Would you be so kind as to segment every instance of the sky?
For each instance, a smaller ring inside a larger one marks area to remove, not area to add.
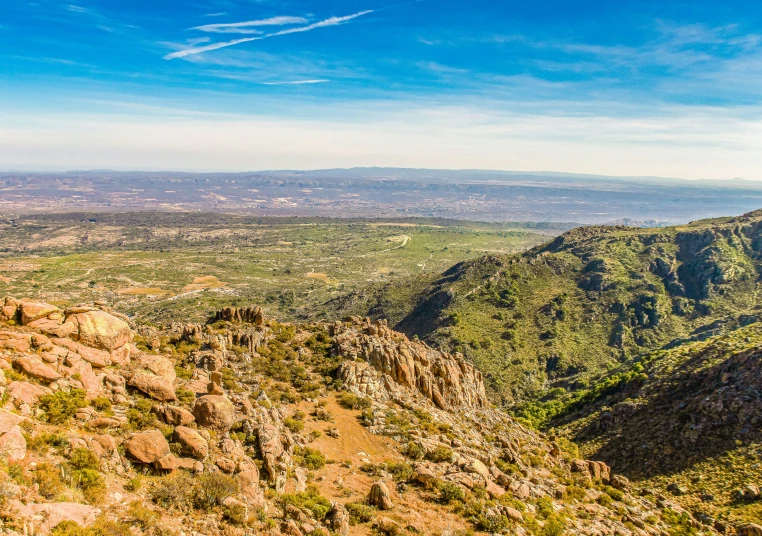
[[[762,178],[762,3],[745,1],[511,0],[292,0],[0,0],[0,170],[54,171],[77,169],[232,171],[379,166],[569,172],[627,176],[659,176],[699,179]]]

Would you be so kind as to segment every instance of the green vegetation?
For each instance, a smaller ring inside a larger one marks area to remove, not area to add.
[[[40,407],[44,412],[44,417],[46,421],[52,424],[64,424],[81,409],[87,406],[86,398],[86,391],[79,389],[72,389],[70,392],[58,391],[40,398]]]

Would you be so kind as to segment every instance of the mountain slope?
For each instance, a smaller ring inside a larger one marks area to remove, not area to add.
[[[557,397],[567,390],[584,389],[602,373],[640,354],[682,338],[700,337],[760,311],[759,280],[762,245],[762,211],[738,217],[700,221],[677,227],[640,229],[627,227],[586,227],[572,230],[543,246],[516,256],[489,256],[457,265],[437,277],[416,280],[404,291],[397,285],[371,289],[330,306],[337,310],[388,318],[395,328],[447,350],[463,352],[485,375],[488,389],[499,402],[510,405],[540,397]]]
[[[587,403],[568,406],[578,409],[555,421],[558,430],[580,444],[584,454],[604,461],[646,487],[653,485],[665,489],[670,484],[677,485],[679,501],[692,510],[735,521],[751,521],[762,516],[762,496],[747,491],[762,480],[762,467],[759,462],[762,444],[762,323],[754,323],[728,333],[649,354],[604,377],[598,397],[590,397]]]

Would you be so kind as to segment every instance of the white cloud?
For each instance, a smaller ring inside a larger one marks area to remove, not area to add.
[[[203,47],[196,47],[184,49],[165,55],[164,59],[168,60],[185,57],[249,42],[277,36],[310,31],[319,28],[339,25],[354,19],[374,12],[371,10],[366,10],[353,14],[340,17],[333,17],[308,25],[279,31],[263,35],[259,37],[244,38],[223,42],[211,44]]]
[[[283,16],[278,16],[265,19],[255,20],[242,22],[210,24],[194,27],[189,29],[213,33],[244,33],[260,34],[263,32],[252,28],[266,26],[278,26],[294,24],[303,24],[309,21],[303,17]]]
[[[262,82],[263,85],[305,85],[326,83],[330,81],[326,79],[308,79],[306,80],[282,81]]]

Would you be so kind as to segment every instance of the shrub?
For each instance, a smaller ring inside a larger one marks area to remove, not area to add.
[[[49,395],[45,395],[40,398],[40,407],[44,412],[44,419],[51,424],[62,424],[66,422],[79,410],[87,406],[86,397],[86,392],[81,389],[73,389],[69,392],[58,391]]]
[[[90,406],[99,411],[104,411],[110,409],[112,406],[111,402],[108,398],[104,397],[98,397],[90,401]]]
[[[306,491],[296,494],[284,494],[281,498],[283,505],[290,504],[299,508],[305,508],[311,511],[316,520],[323,520],[331,509],[331,505],[329,500],[321,495],[317,487],[313,485],[309,485]]]
[[[89,469],[97,471],[101,469],[101,463],[99,458],[90,450],[83,448],[78,448],[73,450],[69,457],[68,464],[72,469],[77,470]]]
[[[465,498],[465,493],[461,486],[452,482],[444,482],[439,485],[440,500],[445,503],[462,502]]]
[[[138,491],[142,485],[142,479],[138,476],[130,478],[124,486],[127,491],[134,492]]]
[[[364,503],[347,503],[345,507],[350,517],[350,524],[355,525],[370,522],[375,516],[377,509]]]
[[[146,530],[156,525],[161,516],[158,513],[151,510],[138,501],[135,501],[130,504],[128,508],[127,515],[131,524],[138,525],[141,529]]]
[[[557,514],[553,514],[547,518],[543,527],[540,533],[540,536],[561,536],[564,532],[566,527],[566,523],[563,517]]]
[[[193,499],[195,483],[195,479],[183,471],[176,471],[168,476],[161,479],[149,492],[149,498],[156,504],[168,510],[176,510],[185,511],[189,510],[193,503]]]
[[[536,506],[538,516],[543,519],[549,518],[555,511],[552,501],[547,497],[543,497],[538,500]]]
[[[490,533],[500,533],[508,527],[508,520],[504,515],[481,514],[476,517],[475,524],[478,529]]]
[[[194,402],[196,398],[196,394],[192,391],[183,388],[179,388],[174,391],[180,403],[187,405],[189,405]]]
[[[286,418],[284,421],[284,426],[294,433],[298,433],[304,430],[304,424],[301,420],[297,420],[293,418]]]
[[[403,454],[414,460],[420,460],[424,458],[425,454],[425,449],[417,443],[413,442],[409,442],[403,449]]]
[[[198,478],[198,485],[196,488],[193,502],[196,507],[201,510],[210,510],[221,503],[225,498],[235,495],[240,491],[240,486],[237,480],[232,476],[221,473],[205,473]]]
[[[307,447],[295,449],[295,461],[306,468],[313,470],[318,470],[324,467],[326,463],[326,458],[324,454],[318,450]]]
[[[338,395],[337,401],[340,406],[346,409],[355,410],[365,410],[372,407],[372,400],[368,397],[359,396],[353,393],[347,392],[343,392]]]
[[[77,448],[72,452],[66,465],[70,472],[70,479],[72,486],[76,487],[82,490],[85,497],[90,503],[98,503],[104,496],[106,489],[104,480],[100,472],[101,466],[99,458],[90,450],[83,448]]]
[[[237,502],[230,505],[223,505],[223,512],[224,518],[234,525],[245,525],[247,521],[247,511],[246,506]]]
[[[434,449],[426,453],[425,457],[429,460],[436,463],[448,462],[452,460],[453,450],[443,446],[439,446]]]
[[[148,399],[139,399],[136,403],[134,408],[127,410],[126,415],[131,428],[137,430],[141,430],[154,427],[156,422],[156,418],[152,411],[154,404],[154,402]]]
[[[405,482],[410,480],[413,476],[414,472],[412,467],[408,463],[404,462],[386,462],[386,470],[391,473],[393,477],[396,482]]]
[[[38,493],[47,499],[53,499],[64,490],[64,483],[61,478],[61,470],[48,463],[44,463],[37,466],[34,473],[34,481],[39,487]]]
[[[42,432],[32,437],[27,438],[27,447],[33,450],[44,454],[48,451],[50,447],[61,447],[67,445],[68,443],[65,437],[58,434]]]

